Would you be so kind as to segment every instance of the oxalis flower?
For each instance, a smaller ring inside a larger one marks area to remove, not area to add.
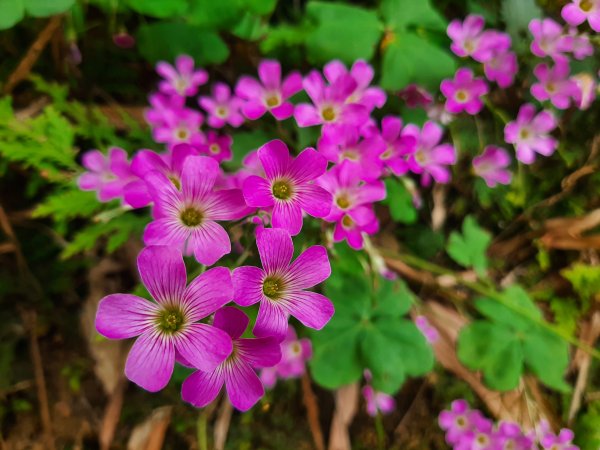
[[[573,0],[562,8],[561,14],[564,20],[570,25],[577,26],[587,21],[592,29],[597,32],[600,32],[600,0]]]
[[[241,191],[237,189],[215,191],[214,186],[219,175],[219,164],[211,158],[202,156],[190,156],[185,160],[181,176],[180,186],[176,186],[170,179],[161,172],[153,171],[146,175],[145,179],[154,202],[153,215],[155,220],[146,227],[144,234],[144,242],[148,245],[164,245],[175,246],[186,254],[193,254],[197,261],[205,265],[212,265],[224,255],[231,251],[231,243],[227,232],[216,221],[240,219],[246,215],[247,209]]]
[[[310,339],[306,338],[298,339],[294,328],[290,325],[285,339],[281,344],[282,357],[280,362],[276,366],[265,368],[260,372],[260,378],[266,388],[272,388],[275,384],[278,378],[285,379],[297,378],[302,376],[305,372],[305,363],[312,358],[312,347]]]
[[[253,331],[255,335],[260,337],[273,336],[281,340],[285,338],[288,326],[288,316],[293,316],[306,326],[315,329],[322,329],[334,314],[333,303],[323,295],[305,290],[322,282],[330,276],[331,270],[326,249],[322,246],[312,246],[298,256],[296,260],[290,264],[294,250],[292,240],[288,232],[282,229],[262,229],[257,234],[257,246],[263,269],[257,267],[245,266],[235,269],[233,273],[234,293],[234,301],[241,306],[249,306],[256,303],[260,303],[257,319]]]
[[[272,220],[273,227],[286,229],[290,234],[295,235],[299,233],[303,225],[302,210],[314,217],[323,218],[329,213],[331,206],[331,195],[313,182],[327,170],[327,160],[315,150],[311,148],[304,149],[295,159],[290,158],[289,150],[281,140],[272,140],[258,150],[258,157],[265,171],[265,177],[251,176],[244,181],[243,190],[244,197],[248,206],[263,208],[273,207]]]
[[[194,62],[193,58],[187,55],[181,55],[176,58],[175,63],[175,67],[166,62],[162,61],[157,64],[156,69],[157,73],[165,79],[159,83],[159,90],[168,95],[191,96],[196,94],[199,86],[205,84],[208,80],[208,73],[202,69],[194,69]]]
[[[579,93],[577,83],[569,77],[570,69],[568,59],[564,57],[555,56],[555,65],[551,67],[544,63],[536,65],[534,73],[539,81],[531,86],[531,94],[539,101],[550,100],[553,105],[559,109],[565,109],[570,106],[572,99],[576,99]]]
[[[483,178],[488,187],[492,188],[499,184],[510,184],[512,177],[511,171],[506,168],[510,166],[511,158],[506,150],[500,147],[490,145],[485,148],[482,154],[474,158],[472,162],[475,174]]]
[[[214,128],[220,128],[228,124],[236,128],[243,124],[244,118],[240,111],[243,101],[232,94],[229,86],[224,83],[218,82],[213,85],[212,92],[212,97],[205,96],[199,97],[199,105],[208,113],[208,117],[207,121],[208,125]]]
[[[472,71],[466,68],[458,69],[453,80],[443,80],[440,86],[440,90],[447,99],[445,105],[446,110],[454,114],[457,114],[464,111],[472,115],[477,114],[483,107],[483,103],[480,97],[488,93],[489,90],[486,82],[480,78],[475,78]]]
[[[85,153],[82,159],[82,164],[89,171],[84,173],[79,177],[78,182],[79,188],[85,191],[97,191],[97,197],[99,201],[104,202],[119,198],[123,196],[125,186],[135,180],[135,176],[131,171],[129,162],[127,158],[127,152],[123,149],[117,147],[113,147],[108,150],[108,155],[104,155],[100,150],[92,150]]]
[[[557,121],[554,115],[549,111],[542,111],[536,115],[536,108],[531,104],[524,104],[520,109],[516,120],[507,124],[504,130],[506,143],[515,144],[516,150],[516,156],[518,160],[525,164],[530,164],[534,162],[537,153],[546,156],[550,156],[555,150],[559,142],[548,134],[557,127]]]
[[[248,324],[248,317],[241,311],[232,307],[225,307],[216,312],[213,323],[214,327],[224,331],[232,339],[233,350],[230,356],[212,371],[198,371],[189,376],[182,385],[182,399],[197,407],[204,407],[215,399],[224,385],[231,404],[239,410],[245,411],[251,408],[264,394],[264,388],[254,369],[273,366],[281,360],[281,351],[279,343],[276,339],[270,337],[250,339],[241,338]]]
[[[232,294],[231,276],[227,268],[219,267],[211,269],[196,278],[186,287],[186,269],[181,253],[173,248],[161,246],[149,246],[138,255],[138,269],[142,282],[154,300],[150,301],[130,294],[114,294],[103,298],[99,304],[95,322],[97,331],[108,339],[125,339],[138,336],[129,353],[125,368],[125,374],[132,381],[148,391],[155,392],[165,387],[171,377],[175,361],[180,360],[206,371],[214,370],[233,351],[230,336],[222,330],[198,322],[230,301]]]

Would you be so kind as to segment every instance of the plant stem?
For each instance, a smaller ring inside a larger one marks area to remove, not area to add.
[[[197,442],[199,450],[208,450],[207,429],[207,421],[208,417],[207,413],[205,409],[204,409],[199,412],[197,423]]]
[[[386,437],[381,414],[379,411],[375,417],[375,425],[379,450],[384,450],[385,448]]]

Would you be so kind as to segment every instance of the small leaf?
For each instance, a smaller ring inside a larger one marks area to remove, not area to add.
[[[457,263],[465,267],[473,267],[479,275],[484,275],[487,268],[488,262],[486,254],[487,248],[491,241],[491,237],[490,233],[480,228],[475,219],[471,216],[467,216],[463,222],[462,231],[462,235],[456,232],[452,232],[447,246],[447,252]]]
[[[591,299],[595,296],[600,295],[600,266],[593,266],[580,263],[575,263],[569,268],[561,271],[561,275],[569,281],[570,281],[574,289],[581,298],[585,300]]]
[[[34,17],[45,17],[65,12],[73,6],[76,0],[24,0],[25,9],[28,14]]]
[[[396,221],[409,224],[415,223],[418,217],[417,212],[412,200],[412,196],[401,181],[393,178],[387,178],[385,181],[387,196],[383,203],[388,205],[392,218]]]
[[[127,0],[128,7],[141,14],[163,19],[172,17],[183,16],[186,12],[188,8],[188,0]]]
[[[6,29],[10,28],[20,21],[24,16],[24,7],[23,0],[0,0],[0,29]]]
[[[380,8],[380,14],[387,26],[397,31],[401,31],[412,25],[423,27],[443,32],[445,32],[447,24],[443,17],[431,4],[429,0],[421,0],[417,1],[411,0],[382,0]]]
[[[568,392],[571,390],[570,386],[563,380],[569,363],[568,344],[557,336],[544,329],[537,327],[525,335],[523,348],[526,364],[539,379],[546,385],[559,391]]]
[[[415,301],[414,296],[403,281],[392,281],[382,278],[379,280],[380,288],[375,295],[375,302],[376,306],[373,310],[373,317],[402,317],[408,312]]]

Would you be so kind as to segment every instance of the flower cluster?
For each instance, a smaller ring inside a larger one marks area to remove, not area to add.
[[[396,407],[395,399],[391,396],[382,392],[377,391],[371,386],[372,374],[368,369],[364,371],[364,376],[366,383],[362,389],[362,394],[365,401],[367,414],[373,417],[380,415],[385,415],[394,411]]]
[[[572,444],[574,433],[568,429],[561,429],[558,435],[553,433],[547,422],[542,421],[535,430],[524,431],[518,424],[510,422],[502,422],[495,424],[478,410],[470,408],[469,404],[464,400],[456,400],[452,402],[450,410],[443,410],[439,416],[439,425],[446,433],[446,442],[457,450],[498,450],[503,449],[526,450],[576,450],[580,448]]]

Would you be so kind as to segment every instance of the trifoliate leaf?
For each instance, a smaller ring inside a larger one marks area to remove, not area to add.
[[[418,217],[417,212],[412,200],[412,196],[401,181],[393,178],[387,178],[385,181],[387,196],[383,203],[389,206],[391,216],[396,221],[409,224],[415,223]]]
[[[471,216],[467,216],[463,222],[462,233],[452,232],[446,249],[448,253],[454,261],[465,267],[473,267],[479,275],[484,275],[488,265],[486,253],[488,245],[491,241],[491,237],[490,233],[480,228],[475,219]]]

